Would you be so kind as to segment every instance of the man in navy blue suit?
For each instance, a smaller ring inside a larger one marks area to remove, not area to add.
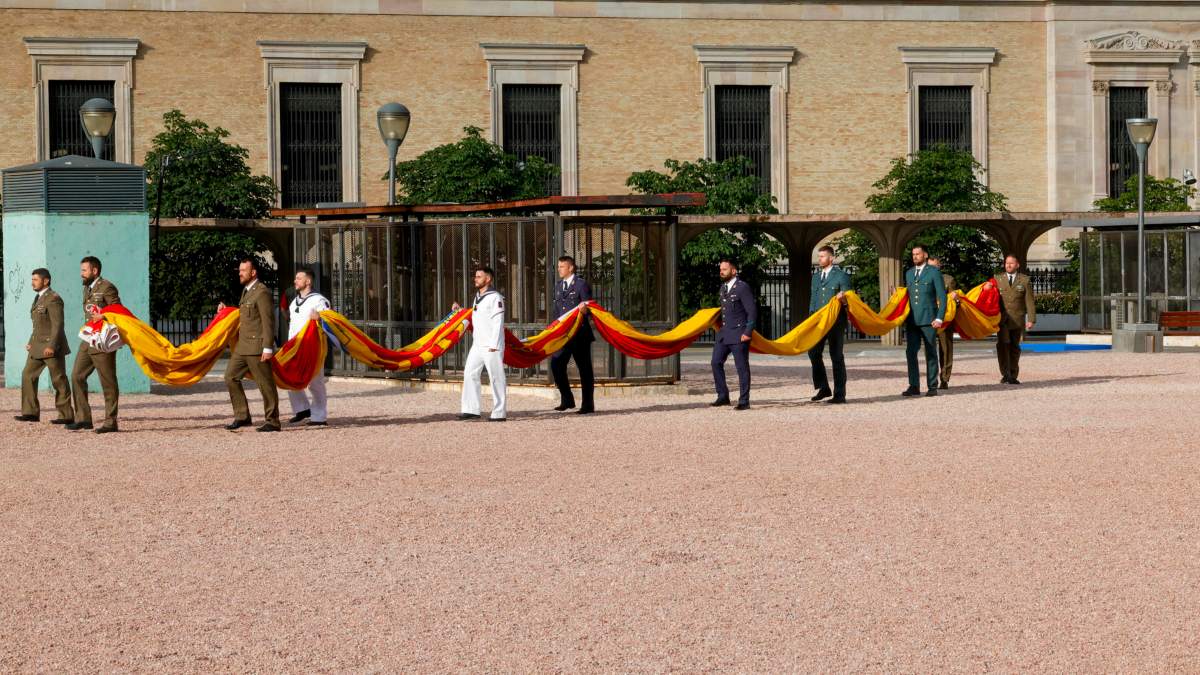
[[[575,407],[575,400],[571,390],[567,370],[568,361],[574,358],[580,379],[582,402],[577,414],[586,414],[594,412],[594,382],[591,349],[594,338],[590,325],[585,304],[592,299],[590,285],[576,274],[576,263],[572,256],[561,256],[558,261],[558,272],[561,280],[556,285],[554,309],[556,319],[577,306],[584,314],[581,325],[571,340],[552,356],[550,365],[555,383],[560,393],[560,405],[553,409],[561,412]]]
[[[739,397],[736,410],[749,409],[750,374],[749,363],[749,347],[757,316],[756,301],[750,288],[737,277],[737,266],[732,260],[721,260],[719,267],[722,284],[720,292],[721,312],[721,323],[713,350],[711,362],[717,394],[717,399],[710,405],[721,406],[730,405],[730,397],[723,366],[729,355],[733,355],[739,381]]]

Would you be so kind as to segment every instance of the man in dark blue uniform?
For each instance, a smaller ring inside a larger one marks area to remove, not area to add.
[[[812,280],[809,313],[814,313],[825,307],[835,296],[844,306],[832,328],[808,353],[812,368],[813,387],[818,391],[810,400],[815,401],[830,398],[831,405],[845,403],[847,373],[844,358],[844,346],[847,332],[848,314],[845,308],[844,294],[851,289],[851,280],[849,275],[834,264],[834,249],[827,245],[818,250],[818,269]],[[834,379],[834,386],[831,392],[822,354],[828,344]]]
[[[554,380],[561,397],[560,405],[553,409],[560,412],[576,407],[567,372],[567,367],[570,360],[574,358],[580,379],[582,402],[577,414],[586,414],[594,412],[594,382],[591,349],[594,338],[587,315],[586,303],[592,299],[590,287],[586,281],[576,275],[576,263],[572,256],[561,256],[558,261],[558,272],[561,279],[556,286],[554,309],[556,319],[577,306],[584,315],[577,332],[567,344],[552,356],[550,365]]]
[[[757,316],[756,301],[750,288],[737,277],[737,265],[729,260],[722,260],[719,265],[720,277],[723,283],[720,290],[721,322],[711,360],[717,396],[711,406],[723,406],[731,404],[723,366],[729,355],[733,355],[739,381],[739,397],[736,410],[749,409],[750,374],[749,363],[749,347]]]

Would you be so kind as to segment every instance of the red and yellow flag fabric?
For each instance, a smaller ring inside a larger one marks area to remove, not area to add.
[[[409,371],[434,362],[457,344],[466,333],[472,310],[464,307],[412,343],[395,350],[381,346],[339,312],[324,310],[276,352],[272,364],[276,384],[283,389],[303,389],[322,371],[330,336],[348,356],[371,368],[396,372]],[[121,305],[111,305],[102,310],[105,320],[115,326],[146,375],[158,382],[178,386],[193,385],[206,375],[229,346],[236,342],[239,322],[237,307],[222,310],[196,340],[177,347]],[[806,354],[831,330],[844,310],[859,331],[869,335],[882,335],[903,325],[909,311],[906,288],[895,292],[880,312],[875,312],[854,292],[845,293],[845,306],[836,298],[780,338],[771,341],[754,332],[750,343],[752,352],[784,356]],[[613,348],[637,360],[663,358],[682,351],[719,322],[720,308],[704,308],[671,329],[657,335],[644,334],[593,301],[587,306],[597,331]],[[573,337],[585,319],[582,311],[576,307],[551,323],[544,331],[523,340],[506,331],[504,363],[515,368],[530,368],[562,348]],[[981,285],[957,296],[959,302],[948,302],[945,322],[966,339],[979,339],[997,332],[999,321],[999,294],[993,283],[991,289]]]

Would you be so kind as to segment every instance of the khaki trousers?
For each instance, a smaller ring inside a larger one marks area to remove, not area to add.
[[[40,375],[44,369],[48,369],[55,394],[55,403],[60,419],[74,419],[71,397],[71,391],[65,369],[64,358],[60,356],[36,359],[29,355],[22,374],[22,388],[21,397],[22,415],[40,416],[40,406],[37,398]]]
[[[939,351],[940,379],[943,384],[948,384],[952,373],[954,341],[953,340],[953,326],[949,325],[943,331],[938,334],[939,342]]]
[[[87,344],[81,343],[76,355],[71,378],[73,386],[75,417],[75,423],[93,423],[92,413],[88,398],[88,388],[87,379],[93,371],[97,373],[101,384],[105,403],[105,424],[113,425],[117,424],[119,393],[116,368],[116,352],[89,354]]]
[[[231,355],[225,374],[225,380],[230,396],[236,420],[250,420],[251,416],[242,381],[247,374],[251,375],[257,384],[263,398],[266,423],[275,427],[281,427],[278,407],[279,403],[279,395],[273,376],[271,363],[262,361],[259,355],[241,355],[236,353]]]

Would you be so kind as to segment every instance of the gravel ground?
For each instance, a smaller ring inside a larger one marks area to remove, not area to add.
[[[754,408],[745,412],[707,408],[711,395],[600,399],[601,411],[588,418],[552,413],[545,398],[514,395],[507,424],[459,423],[454,393],[404,391],[369,381],[332,384],[332,427],[271,434],[223,431],[232,414],[221,382],[209,380],[189,390],[122,397],[122,434],[104,437],[0,419],[0,671],[224,670],[757,671],[1200,671],[1200,479],[1195,406],[1200,389],[1200,353],[1025,355],[1022,387],[1001,386],[990,352],[960,347],[951,391],[939,398],[903,399],[904,359],[898,350],[870,349],[850,357],[850,405],[811,404],[806,359],[754,359]],[[706,355],[692,353],[683,367],[689,387],[707,388]],[[17,412],[18,391],[2,390],[0,409]]]

